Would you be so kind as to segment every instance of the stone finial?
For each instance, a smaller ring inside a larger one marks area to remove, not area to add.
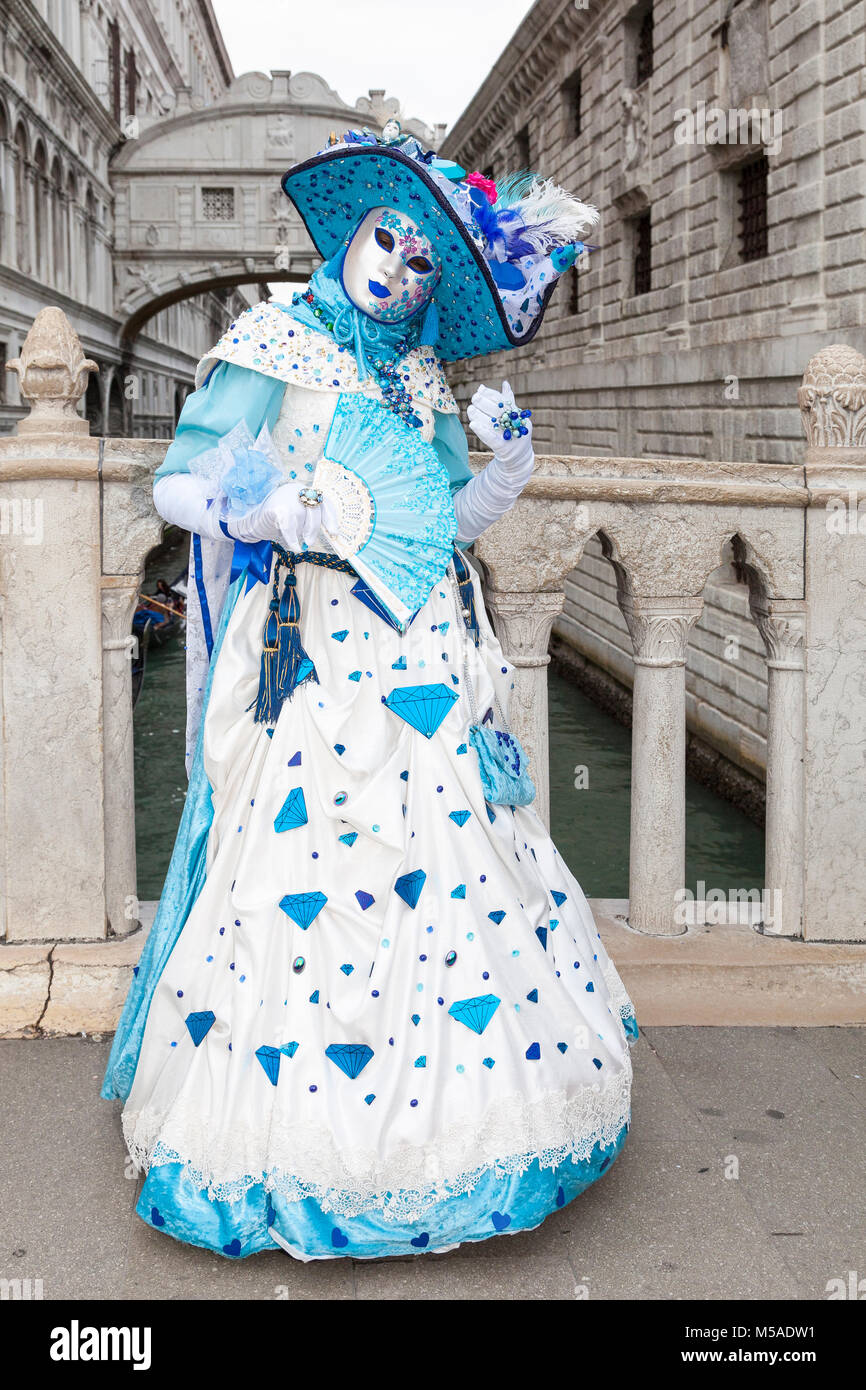
[[[89,433],[89,423],[77,414],[76,406],[86,390],[89,372],[99,371],[97,363],[85,358],[79,338],[61,308],[52,305],[40,311],[26,337],[19,357],[7,363],[7,369],[18,373],[22,398],[30,404],[30,415],[18,422],[17,433],[61,434]]]
[[[853,348],[842,344],[835,344],[822,349],[808,363],[797,395],[808,445],[813,448],[866,447],[866,359]]]

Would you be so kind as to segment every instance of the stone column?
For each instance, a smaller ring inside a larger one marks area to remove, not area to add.
[[[102,769],[102,682],[99,445],[75,410],[95,363],[85,360],[80,343],[59,308],[41,311],[15,360],[7,365],[19,374],[21,394],[32,410],[17,426],[17,434],[0,439],[0,498],[10,522],[0,542],[0,590],[3,594],[2,728],[5,816],[0,831],[0,871],[5,881],[7,941],[95,938],[105,934]]]
[[[138,594],[138,584],[130,585],[129,576],[104,577],[101,597],[103,628],[103,726],[104,760],[103,792],[105,821],[105,893],[108,930],[115,935],[124,935],[139,925],[136,885],[136,857],[134,807],[133,725],[131,661],[137,650],[137,639],[130,631]]]
[[[635,664],[633,695],[629,895],[631,926],[637,931],[660,936],[681,934],[685,929],[675,922],[676,895],[685,885],[685,654],[690,629],[701,613],[702,598],[642,598],[620,595],[620,604],[632,638]]]
[[[550,660],[548,649],[553,619],[562,611],[565,593],[544,591],[529,593],[486,590],[485,600],[507,659],[515,665],[514,689],[512,693],[510,722],[530,761],[530,769],[537,791],[535,808],[545,825],[549,825],[549,751],[547,679],[546,668]]]
[[[751,596],[751,612],[766,646],[768,672],[765,861],[764,934],[795,937],[803,935],[804,851],[803,756],[804,714],[804,656],[805,608],[801,600],[771,600],[758,593]]]
[[[805,599],[807,616],[805,649],[804,830],[806,848],[803,935],[812,940],[866,941],[866,609],[866,359],[850,347],[835,344],[820,351],[808,364],[798,396],[806,434],[805,479],[810,495],[805,538]]]

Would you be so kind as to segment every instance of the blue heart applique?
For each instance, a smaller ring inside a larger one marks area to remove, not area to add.
[[[165,1221],[157,1208],[153,1206],[151,1214],[151,1222],[156,1227],[162,1227],[165,1225]]]
[[[336,1227],[332,1229],[331,1236],[332,1245],[336,1248],[345,1248],[349,1243],[348,1238],[340,1229]]]
[[[505,1230],[511,1223],[511,1216],[508,1214],[504,1214],[497,1211],[493,1211],[491,1219],[495,1229],[499,1232]]]
[[[417,1237],[411,1239],[410,1244],[416,1248],[422,1249],[427,1247],[429,1243],[429,1233],[423,1232]]]
[[[556,1203],[557,1207],[562,1207],[565,1202],[565,1195],[563,1187],[561,1185],[556,1192]]]
[[[224,1253],[229,1256],[236,1257],[240,1255],[241,1251],[241,1243],[236,1237],[230,1243],[223,1246]]]

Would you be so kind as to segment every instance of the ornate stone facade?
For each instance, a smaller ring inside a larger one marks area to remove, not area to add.
[[[83,409],[96,433],[170,436],[199,354],[233,312],[248,301],[233,291],[207,292],[149,320],[135,340],[125,341],[114,303],[114,196],[111,168],[114,152],[136,136],[141,122],[172,111],[180,99],[200,107],[217,99],[234,77],[208,0],[156,0],[148,6],[121,0],[0,0],[0,28],[3,32],[0,89],[0,353],[7,359],[15,357],[31,322],[47,302],[66,312],[99,370],[91,378]],[[26,410],[12,378],[5,375],[0,400],[0,431],[9,431]]]
[[[350,107],[315,73],[234,74],[209,0],[0,0],[0,361],[16,357],[27,328],[47,301],[63,308],[99,370],[91,377],[83,408],[95,433],[170,438],[199,357],[246,305],[266,296],[271,281],[306,279],[314,262],[311,243],[279,188],[279,177],[291,163],[325,144],[331,129],[365,124],[379,130],[400,104],[376,89]],[[9,431],[25,412],[14,379],[0,372],[0,433]],[[435,144],[443,135],[409,119],[405,127]]]
[[[529,347],[489,358],[483,365],[488,380],[507,379],[532,408],[539,452],[803,464],[803,442],[796,406],[801,364],[836,341],[866,352],[866,273],[862,253],[866,214],[860,192],[864,124],[862,17],[857,0],[840,0],[825,14],[800,0],[780,7],[765,0],[720,0],[691,9],[680,0],[605,0],[588,6],[568,0],[538,0],[442,146],[466,168],[497,174],[529,164],[599,206],[601,217],[587,269],[570,271],[556,291],[541,331]],[[766,761],[767,662],[733,558],[727,551],[705,591],[705,606],[687,649],[687,707],[692,731],[752,775],[761,775]],[[617,603],[615,577],[596,540],[565,584],[565,607],[555,632],[620,683],[632,684],[631,643]],[[805,378],[798,397],[811,445],[862,444],[866,409],[843,416],[851,438],[839,438],[840,402],[825,393],[820,370],[814,381]],[[478,380],[478,364],[457,364],[451,374],[456,395],[465,399]],[[865,383],[843,374],[845,395],[864,400]],[[638,294],[635,277],[641,269],[650,283]],[[744,204],[751,197],[758,224]]]

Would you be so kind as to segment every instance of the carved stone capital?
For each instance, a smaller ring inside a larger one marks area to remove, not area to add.
[[[96,363],[85,358],[79,339],[62,310],[54,305],[40,311],[26,337],[19,357],[7,363],[7,369],[18,373],[22,398],[30,404],[30,415],[17,423],[18,434],[89,434],[89,423],[77,414],[76,406],[86,390],[89,372],[100,370]]]
[[[805,614],[803,603],[799,600],[771,600],[759,594],[751,594],[750,599],[750,610],[764,642],[767,653],[767,664],[771,669],[802,670],[804,666]]]
[[[866,359],[853,348],[842,344],[834,344],[823,349],[809,361],[803,376],[803,383],[798,392],[798,400],[807,441],[811,448],[866,447]]]
[[[549,662],[548,646],[553,619],[562,611],[565,597],[563,592],[510,593],[492,590],[485,593],[486,604],[492,616],[500,642],[509,660],[521,668],[544,666]]]
[[[634,662],[639,665],[662,667],[681,666],[685,664],[687,643],[691,628],[701,615],[703,598],[640,598],[620,594],[619,602],[632,639]]]
[[[137,646],[137,639],[131,632],[132,619],[138,598],[138,584],[130,585],[128,577],[104,577],[101,592],[101,601],[103,637],[103,650],[108,651],[120,651],[133,656]]]

